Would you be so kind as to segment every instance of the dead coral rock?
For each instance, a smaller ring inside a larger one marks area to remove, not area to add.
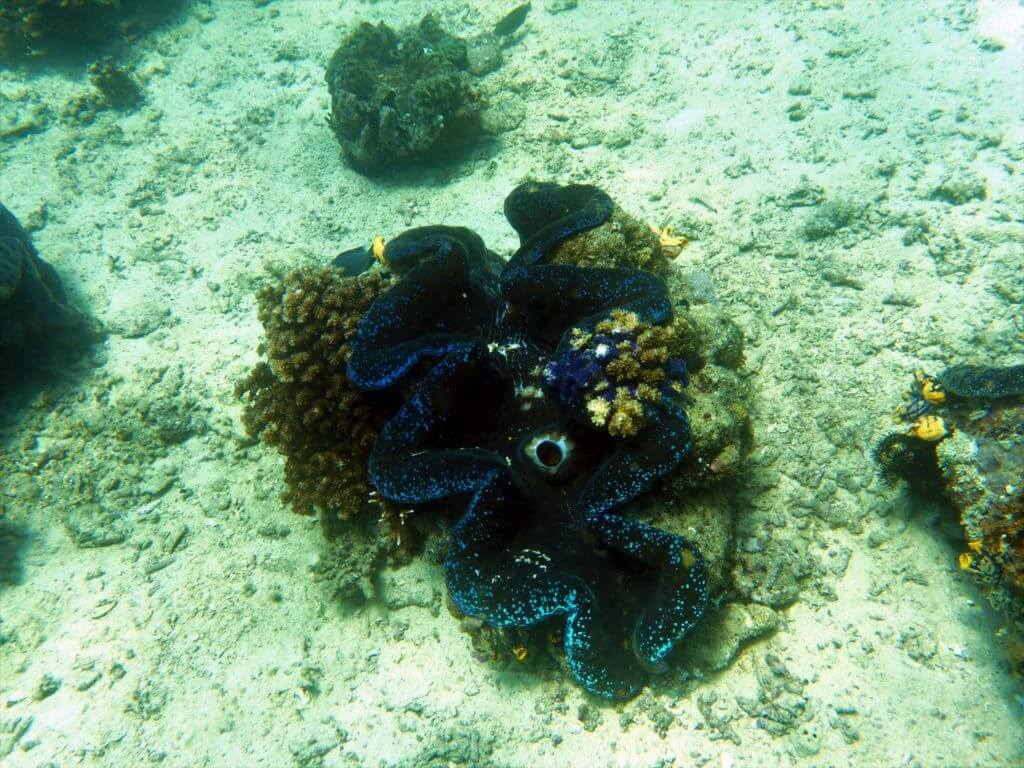
[[[393,570],[389,569],[382,575],[382,600],[391,611],[412,606],[428,609],[434,616],[439,615],[442,604],[442,597],[440,589],[432,583],[425,568],[414,565]]]
[[[798,537],[782,539],[783,532],[776,533],[777,538],[763,540],[753,538],[748,531],[743,530],[743,518],[740,518],[737,533],[741,540],[755,545],[746,547],[737,553],[737,565],[733,573],[733,588],[745,599],[778,608],[794,603],[801,591],[801,583],[812,575],[815,563],[806,541]]]
[[[114,512],[95,503],[85,504],[68,504],[62,515],[62,521],[69,535],[76,545],[81,548],[98,548],[122,543],[126,537],[125,531],[126,525],[124,520]]]
[[[112,57],[105,57],[89,66],[88,71],[90,81],[101,95],[104,103],[114,109],[127,110],[137,106],[144,100],[144,93],[131,67],[117,65]]]
[[[744,645],[773,631],[778,627],[780,619],[778,612],[764,605],[732,603],[707,616],[686,643],[685,660],[686,664],[710,672],[723,670],[730,665]]]
[[[258,315],[267,336],[260,350],[264,358],[235,390],[248,403],[242,419],[249,434],[279,451],[286,458],[285,477],[288,489],[282,498],[301,514],[312,514],[317,507],[343,517],[350,517],[362,509],[371,491],[365,470],[382,415],[372,409],[367,395],[353,388],[346,375],[349,342],[363,313],[388,283],[378,270],[350,278],[333,269],[311,269],[289,273],[280,284],[264,288],[258,295]]]
[[[703,342],[701,347],[705,361],[730,369],[737,369],[743,366],[744,337],[739,327],[718,308],[712,305],[698,305],[690,308],[687,312],[690,321],[696,328],[699,335]]]
[[[327,522],[324,529],[329,532],[325,550],[311,568],[315,582],[324,584],[334,599],[344,602],[359,603],[376,598],[377,594],[376,580],[379,572],[385,565],[388,546],[386,536],[380,530],[368,530],[341,522]]]

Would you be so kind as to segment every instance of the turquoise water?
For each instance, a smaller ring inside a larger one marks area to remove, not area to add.
[[[1024,757],[1020,671],[1020,397],[1012,370],[1022,362],[1024,281],[1024,8],[1018,2],[652,2],[540,0],[515,14],[514,4],[321,1],[36,4],[0,0],[0,200],[13,218],[0,220],[0,763],[6,766],[1018,766]],[[962,391],[948,368],[962,363],[1006,370],[998,392]],[[424,376],[450,365],[417,433],[402,404],[425,396]],[[524,181],[584,186],[547,195]]]

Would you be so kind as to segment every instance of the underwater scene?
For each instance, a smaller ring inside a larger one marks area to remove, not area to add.
[[[1024,2],[1013,0],[0,0],[0,766],[7,768],[762,768],[1024,768]]]

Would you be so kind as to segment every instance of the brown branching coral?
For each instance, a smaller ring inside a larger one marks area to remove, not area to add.
[[[312,514],[317,508],[347,518],[359,511],[371,493],[366,467],[381,418],[380,409],[371,408],[367,395],[352,387],[346,374],[348,342],[367,307],[387,287],[387,280],[378,270],[350,278],[333,269],[310,269],[288,273],[281,284],[264,287],[258,294],[258,316],[265,329],[266,340],[259,350],[264,359],[236,387],[237,394],[249,403],[242,418],[248,432],[286,456],[285,475],[287,490],[281,497],[301,514]]]

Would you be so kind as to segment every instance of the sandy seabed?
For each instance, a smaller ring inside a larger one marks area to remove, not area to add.
[[[995,617],[963,577],[937,512],[878,480],[870,452],[917,366],[933,370],[959,361],[1020,362],[1024,287],[1024,9],[1016,2],[619,2],[535,0],[521,40],[507,50],[502,67],[482,80],[492,134],[455,170],[377,184],[346,168],[327,123],[326,61],[356,20],[414,23],[422,2],[193,2],[130,51],[147,98],[135,112],[103,111],[85,125],[68,117],[63,105],[91,90],[82,68],[0,72],[2,199],[32,230],[37,247],[109,333],[90,363],[0,414],[0,578],[0,761],[6,766],[867,766],[1020,766],[1024,751],[1021,688],[1010,676]],[[505,255],[518,245],[500,210],[505,193],[526,177],[601,185],[633,215],[692,237],[679,260],[743,328],[753,386],[754,447],[742,485],[738,537],[756,537],[801,586],[775,633],[746,647],[726,670],[682,687],[664,681],[627,705],[596,702],[564,677],[480,661],[444,605],[442,572],[423,560],[383,570],[376,599],[356,607],[339,604],[309,573],[325,547],[315,523],[281,506],[281,459],[244,435],[233,385],[256,360],[255,289],[293,267],[324,263],[341,249],[416,225],[440,222],[470,226]],[[505,2],[431,3],[454,34],[475,35],[510,9]]]

